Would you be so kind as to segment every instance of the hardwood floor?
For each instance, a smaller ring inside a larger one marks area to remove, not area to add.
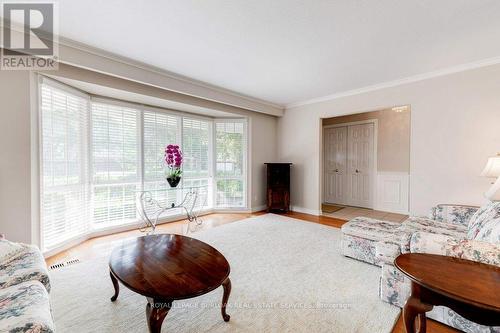
[[[138,230],[134,230],[93,238],[58,254],[46,259],[47,264],[51,265],[77,258],[81,260],[91,260],[100,257],[114,247],[117,242],[130,237],[135,237],[145,234]],[[255,213],[235,213],[213,214],[203,216],[203,224],[195,231],[205,230],[251,217],[265,214],[265,212],[259,212]],[[304,221],[326,225],[333,227],[339,228],[347,221],[324,216],[317,216],[295,212],[288,212],[286,216]],[[188,223],[184,220],[173,222],[164,224],[157,226],[157,233],[164,233],[185,234]],[[436,321],[427,319],[427,331],[433,333],[453,333],[458,331]],[[404,323],[401,315],[393,328],[392,333],[405,333]]]
[[[82,243],[48,258],[45,259],[49,266],[62,262],[77,258],[85,261],[102,256],[103,253],[107,253],[116,245],[117,241],[132,237],[137,237],[145,234],[137,229],[135,230],[127,231],[105,236],[97,237],[88,240]],[[204,223],[195,231],[205,230],[225,224],[241,220],[250,217],[264,214],[264,212],[258,212],[256,213],[236,213],[214,214],[206,215],[202,217]],[[162,224],[157,226],[157,233],[186,234],[187,228],[187,220],[181,220],[179,221]]]

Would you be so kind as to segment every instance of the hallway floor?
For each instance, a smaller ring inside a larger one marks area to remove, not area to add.
[[[408,218],[408,215],[387,212],[370,209],[365,208],[353,207],[346,206],[346,207],[339,210],[335,212],[331,213],[322,212],[322,215],[343,220],[349,220],[361,216],[376,219],[384,220],[394,222],[402,222]]]

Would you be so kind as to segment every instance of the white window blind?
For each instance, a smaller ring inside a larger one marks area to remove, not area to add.
[[[212,122],[208,120],[204,120],[184,117],[182,129],[182,146],[184,162],[183,167],[183,185],[187,187],[190,186],[200,186],[199,190],[199,207],[206,206],[213,206],[213,200],[212,196],[213,190],[213,179],[211,175],[211,150],[212,144],[211,140],[212,132]]]
[[[143,125],[144,169],[144,190],[150,191],[154,199],[159,201],[162,205],[167,206],[178,201],[178,191],[164,191],[168,186],[166,180],[164,154],[165,147],[169,144],[176,144],[180,145],[181,137],[181,118],[178,116],[170,115],[165,113],[150,111],[145,111],[143,117]],[[179,212],[174,210],[167,210],[164,215],[171,215]]]
[[[246,163],[246,122],[238,120],[226,121],[215,121],[215,140],[216,170],[215,174],[216,188],[216,206],[225,208],[234,207],[246,207],[245,195]]]
[[[69,239],[85,234],[89,229],[88,206],[88,142],[87,138],[88,122],[88,100],[76,94],[72,94],[65,90],[59,89],[46,83],[41,83],[40,90],[41,152],[41,194],[41,230],[43,247],[46,251]]]
[[[119,224],[136,219],[136,195],[141,183],[141,176],[140,136],[139,127],[140,111],[132,108],[111,104],[92,102],[92,211],[93,223],[98,227]]]
[[[182,147],[184,160],[183,171],[183,178],[209,178],[209,160],[210,128],[210,122],[202,120],[184,117],[182,131],[183,131],[182,140]]]
[[[158,112],[144,111],[144,177],[146,182],[152,181],[165,180],[165,174],[164,151],[165,147],[169,144],[180,144],[180,134],[181,130],[180,125],[181,121],[180,117]]]

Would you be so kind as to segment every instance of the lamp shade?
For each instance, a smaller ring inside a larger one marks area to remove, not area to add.
[[[487,163],[484,169],[481,174],[481,176],[486,177],[493,178],[500,177],[500,154],[496,154],[498,155],[489,158]]]

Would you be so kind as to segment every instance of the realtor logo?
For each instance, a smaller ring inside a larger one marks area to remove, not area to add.
[[[56,7],[55,3],[44,2],[42,3],[2,3],[2,49],[0,61],[0,69],[9,70],[57,69],[57,58],[58,44],[56,39],[58,35],[56,30],[57,26],[55,11]]]

